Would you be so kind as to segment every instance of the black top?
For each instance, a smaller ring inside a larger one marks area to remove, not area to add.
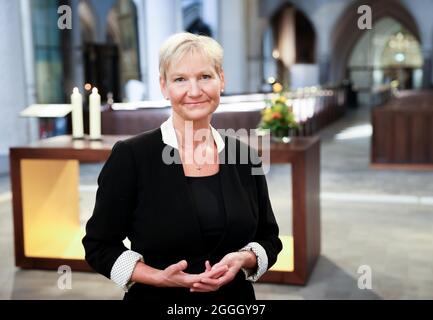
[[[187,176],[187,181],[190,188],[191,195],[200,225],[207,250],[210,251],[217,246],[223,234],[226,219],[225,214],[224,201],[221,188],[219,173],[209,176],[203,176],[195,177]]]
[[[216,247],[209,251],[206,246],[202,230],[181,161],[178,150],[165,144],[162,139],[161,129],[159,128],[116,143],[98,178],[98,187],[93,214],[86,225],[86,234],[82,241],[86,255],[86,260],[93,269],[109,278],[114,264],[120,255],[127,249],[123,243],[125,237],[129,238],[132,250],[142,255],[147,265],[162,270],[182,260],[186,260],[188,264],[185,273],[198,274],[204,271],[206,259],[213,265],[217,263],[227,254],[238,250],[250,242],[256,241],[265,249],[268,259],[268,268],[274,264],[283,245],[278,237],[279,229],[275,219],[269,198],[265,175],[252,175],[252,169],[260,169],[260,163],[250,161],[242,163],[241,155],[247,152],[256,159],[256,152],[238,140],[227,136],[223,136],[225,147],[220,153],[221,159],[227,159],[220,163],[218,173],[223,201],[215,200],[215,203],[223,204],[225,212],[224,232]],[[137,283],[125,294],[125,299],[151,299],[164,301],[184,299],[189,300],[199,296],[190,292],[188,288],[163,288]],[[213,293],[224,300],[228,297],[246,298],[254,296],[253,288],[240,270],[233,281]],[[166,158],[173,159],[175,163],[165,163]],[[219,209],[214,212],[222,213]]]

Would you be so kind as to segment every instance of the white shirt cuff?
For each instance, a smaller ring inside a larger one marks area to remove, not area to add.
[[[239,250],[240,251],[251,251],[256,255],[257,263],[257,269],[255,273],[252,273],[251,269],[242,268],[240,269],[244,272],[246,279],[252,282],[255,282],[267,271],[268,267],[268,260],[267,255],[265,250],[259,243],[255,242],[250,242],[244,247]]]
[[[130,250],[125,251],[118,257],[113,266],[110,273],[110,279],[120,286],[126,293],[135,282],[130,281],[131,277],[137,262],[139,261],[143,261],[143,256],[137,252]]]

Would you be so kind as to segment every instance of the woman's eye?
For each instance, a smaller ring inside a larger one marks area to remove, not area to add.
[[[204,75],[203,74],[202,79],[210,79],[213,78],[209,75]]]
[[[176,82],[181,82],[185,80],[184,78],[180,77],[178,78],[177,78],[173,81]]]

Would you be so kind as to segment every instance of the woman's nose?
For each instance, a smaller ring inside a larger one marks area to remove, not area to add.
[[[191,81],[190,83],[190,87],[188,93],[189,96],[192,97],[196,97],[201,95],[201,89],[198,82],[196,81]]]

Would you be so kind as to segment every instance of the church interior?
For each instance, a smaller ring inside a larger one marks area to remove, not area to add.
[[[433,0],[92,0],[21,0],[0,2],[0,63],[2,72],[0,76],[0,209],[0,300],[121,300],[124,291],[110,280],[92,271],[84,259],[84,250],[81,244],[85,225],[94,208],[98,176],[116,141],[159,127],[171,114],[170,102],[163,99],[159,85],[158,51],[164,40],[172,34],[184,31],[213,37],[224,49],[223,66],[226,84],[219,106],[212,117],[213,128],[257,133],[275,96],[283,99],[296,126],[290,127],[283,138],[271,139],[269,170],[266,175],[271,203],[279,226],[283,247],[276,264],[253,286],[258,300],[433,300],[433,49]],[[75,141],[74,102],[82,100],[82,137]]]

